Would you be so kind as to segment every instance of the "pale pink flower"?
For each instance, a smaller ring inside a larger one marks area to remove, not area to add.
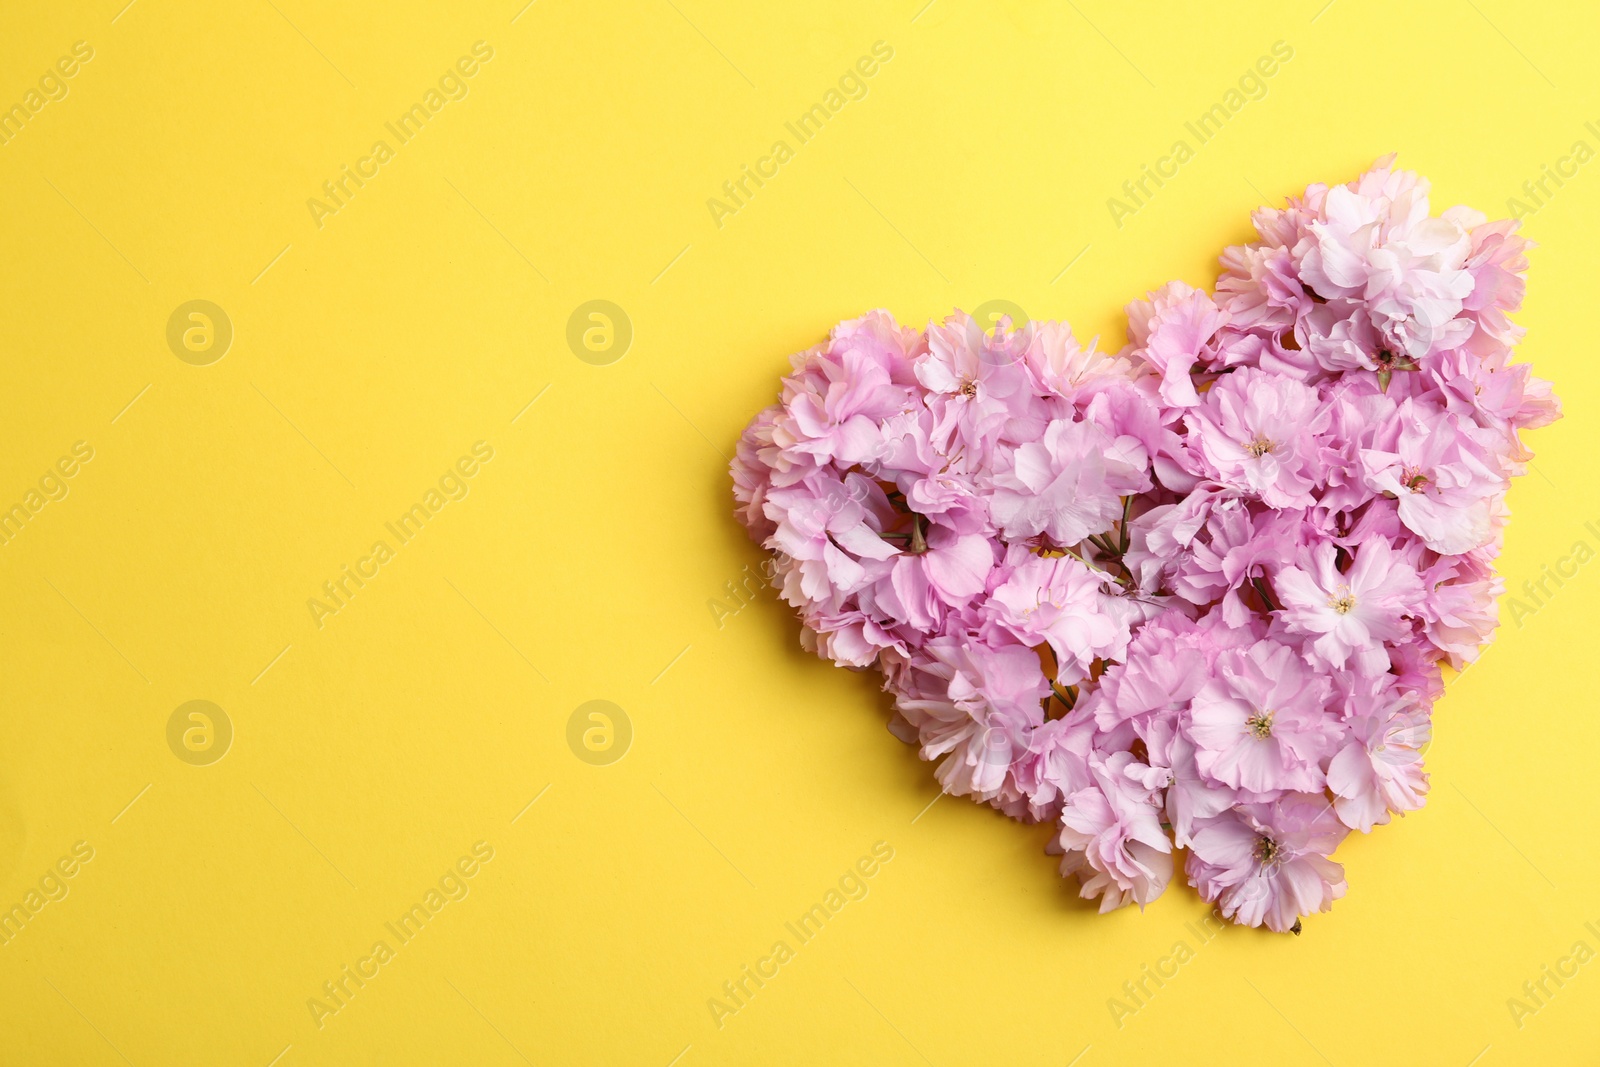
[[[1385,433],[1386,444],[1361,451],[1361,463],[1366,482],[1373,489],[1398,498],[1400,520],[1437,552],[1456,555],[1484,545],[1493,534],[1493,498],[1504,491],[1507,482],[1487,444],[1488,432],[1450,418],[1439,408],[1407,399],[1396,413],[1393,428]]]
[[[1338,721],[1325,710],[1331,687],[1326,676],[1309,669],[1293,647],[1266,639],[1247,648],[1224,651],[1217,658],[1212,675],[1192,700],[1187,732],[1195,744],[1197,766],[1203,775],[1223,785],[1261,794],[1290,790],[1308,792],[1320,789],[1325,781],[1320,763],[1335,751],[1342,734]]]
[[[1313,502],[1312,491],[1322,476],[1324,462],[1318,438],[1330,419],[1315,390],[1300,382],[1252,368],[1242,368],[1221,377],[1207,393],[1201,405],[1184,418],[1192,439],[1196,437],[1211,474],[1229,488],[1256,496],[1273,508],[1305,507]]]
[[[1310,234],[1296,249],[1305,282],[1322,297],[1357,302],[1390,348],[1413,359],[1422,357],[1432,346],[1449,347],[1452,340],[1464,340],[1472,327],[1457,318],[1474,287],[1473,275],[1465,268],[1472,242],[1460,216],[1429,217],[1428,184],[1409,173],[1383,170],[1364,177],[1355,187],[1338,186],[1327,191],[1323,219],[1310,225]]]
[[[1172,845],[1160,824],[1159,810],[1152,802],[1150,794],[1121,772],[1132,758],[1128,753],[1119,753],[1106,760],[1091,759],[1090,768],[1095,783],[1068,796],[1061,813],[1060,847],[1064,850],[1061,865],[1062,875],[1077,875],[1083,898],[1100,897],[1102,914],[1131,902],[1143,907],[1162,894],[1173,873]]]
[[[1290,632],[1312,635],[1310,647],[1318,659],[1335,668],[1343,668],[1354,654],[1376,652],[1381,658],[1383,642],[1397,640],[1411,631],[1410,617],[1418,612],[1423,589],[1416,571],[1383,537],[1376,537],[1356,548],[1348,573],[1338,570],[1339,548],[1325,541],[1312,547],[1304,566],[1288,566],[1274,581],[1283,604],[1283,618]]]
[[[1421,612],[1427,638],[1457,670],[1477,656],[1479,649],[1489,641],[1498,623],[1496,605],[1505,588],[1502,579],[1486,567],[1474,566],[1471,556],[1443,557],[1422,575],[1425,592]]]
[[[1054,820],[1058,817],[1066,796],[1091,784],[1088,760],[1096,735],[1092,719],[1077,717],[1072,722],[1065,718],[1048,720],[1030,732],[1027,752],[1012,763],[1011,773],[1018,790],[1027,800],[1029,816],[1032,821]]]
[[[1010,572],[1005,581],[991,592],[984,609],[987,633],[1001,632],[1029,647],[1048,643],[1058,663],[1057,683],[1072,686],[1084,680],[1096,658],[1122,658],[1130,635],[1125,620],[1107,610],[1102,586],[1109,581],[1104,573],[1093,571],[1078,559],[1032,557]]]
[[[1135,375],[1134,365],[1124,357],[1097,351],[1094,340],[1086,347],[1080,345],[1069,326],[1064,323],[1032,322],[1023,364],[1032,375],[1035,390],[1042,395],[1052,395],[1071,400],[1104,384],[1130,381]]]
[[[1181,282],[1172,282],[1149,295],[1147,300],[1132,302],[1127,307],[1130,343],[1133,350],[1161,374],[1160,394],[1163,401],[1174,407],[1190,407],[1200,402],[1192,376],[1198,364],[1207,362],[1209,345],[1227,317],[1205,293],[1197,291]]]
[[[1416,694],[1386,688],[1375,697],[1358,699],[1359,708],[1351,722],[1351,738],[1329,762],[1326,785],[1334,795],[1337,814],[1346,825],[1364,832],[1390,821],[1390,813],[1402,813],[1420,808],[1428,788],[1428,775],[1424,772],[1421,751],[1432,737],[1428,711],[1420,705]]]
[[[1059,546],[1071,546],[1091,535],[1107,531],[1122,514],[1122,497],[1149,489],[1148,456],[1143,445],[1130,436],[1112,437],[1093,423],[1062,420],[1052,421],[1040,442],[1019,445],[994,477],[990,508],[996,524],[1007,538],[1025,538],[1043,533]]]
[[[1036,654],[1024,646],[992,647],[977,641],[938,636],[914,653],[895,705],[898,711],[919,733],[923,759],[944,757],[936,773],[946,792],[956,795],[972,794],[986,801],[1000,791],[1012,762],[1028,750],[1028,733],[1043,720],[1041,702],[1049,690]]]
[[[1194,831],[1185,871],[1205,901],[1218,903],[1224,916],[1246,926],[1264,925],[1278,933],[1294,929],[1300,917],[1328,910],[1347,890],[1342,866],[1328,858],[1348,832],[1332,811],[1332,806],[1320,795],[1291,793],[1271,803],[1242,804],[1200,824]]]

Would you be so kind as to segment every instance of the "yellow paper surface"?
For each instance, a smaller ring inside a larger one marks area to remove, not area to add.
[[[1573,4],[1309,2],[1182,5],[1043,0],[750,4],[721,1],[381,3],[102,1],[9,5],[0,15],[0,108],[16,104],[0,148],[0,508],[23,507],[0,548],[0,908],[22,907],[0,948],[0,1061],[9,1064],[1079,1064],[1543,1064],[1594,1062],[1600,987],[1592,663],[1600,585],[1593,334],[1600,186],[1599,14]],[[733,520],[726,457],[788,362],[836,321],[882,305],[910,323],[999,299],[1120,346],[1125,302],[1172,278],[1208,285],[1222,246],[1249,238],[1248,212],[1318,181],[1344,181],[1390,150],[1435,182],[1436,208],[1526,201],[1534,251],[1521,349],[1566,401],[1567,419],[1531,436],[1538,469],[1512,489],[1500,638],[1438,704],[1428,807],[1341,848],[1351,893],[1297,938],[1199,926],[1207,908],[1181,884],[1146,911],[1097,916],[1041,851],[1049,832],[937,794],[930,768],[888,735],[878,685],[801,653],[796,621],[757,580],[760,555]]]

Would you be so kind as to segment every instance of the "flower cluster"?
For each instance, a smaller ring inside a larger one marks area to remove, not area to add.
[[[804,621],[804,644],[841,666],[878,667],[895,705],[890,729],[934,762],[944,791],[988,803],[1018,820],[1057,822],[1061,869],[1105,909],[1150,902],[1168,886],[1180,848],[1186,880],[1237,923],[1298,932],[1300,917],[1326,909],[1347,890],[1337,844],[1422,804],[1429,785],[1421,760],[1446,661],[1458,670],[1491,636],[1501,584],[1492,567],[1507,516],[1505,490],[1531,457],[1518,433],[1559,417],[1549,386],[1508,360],[1522,332],[1507,317],[1522,301],[1526,240],[1466,207],[1430,215],[1427,182],[1384,161],[1347,186],[1315,186],[1283,208],[1255,212],[1256,242],[1226,250],[1213,295],[1175,282],[1128,307],[1130,345],[1114,356],[1080,345],[1064,323],[1005,323],[987,330],[960,312],[919,332],[878,311],[835,327],[826,343],[796,356],[779,400],[746,428],[732,469],[741,520],[777,560],[775,583]]]

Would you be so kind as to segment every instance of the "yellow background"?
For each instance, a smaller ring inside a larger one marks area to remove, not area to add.
[[[95,455],[0,553],[0,906],[10,908],[80,839],[95,855],[0,953],[0,1061],[9,1064],[424,1064],[1065,1063],[1526,1064],[1597,1062],[1600,964],[1590,963],[1518,1028],[1506,1003],[1596,925],[1594,660],[1600,567],[1588,567],[1495,644],[1438,705],[1428,807],[1342,849],[1351,894],[1295,938],[1231,929],[1202,946],[1187,928],[1206,908],[1181,884],[1148,910],[1096,916],[1040,850],[1049,833],[937,795],[930,768],[887,734],[877,685],[798,651],[796,621],[768,592],[719,622],[710,605],[761,558],[732,518],[726,455],[787,364],[833,322],[881,304],[911,323],[1000,297],[1120,346],[1125,301],[1173,277],[1208,285],[1222,245],[1249,237],[1248,211],[1318,181],[1344,181],[1389,150],[1435,181],[1436,209],[1465,202],[1495,214],[1600,119],[1599,16],[1589,5],[1351,0],[1199,5],[953,0],[765,5],[718,0],[378,2],[103,0],[7,5],[0,15],[0,105],[20,99],[80,39],[95,55],[0,153],[0,506],[10,507],[78,440]],[[1514,589],[1596,534],[1594,308],[1600,234],[1600,163],[1590,163],[1525,223],[1534,251],[1522,350],[1566,401],[1566,420],[1533,436],[1539,470],[1515,486],[1503,571]],[[1147,205],[1117,228],[1105,204],[1281,39],[1295,56]],[[719,1029],[706,1005],[879,840],[895,852],[853,901]],[[468,887],[319,1029],[308,1004],[480,840],[495,850]],[[320,229],[306,206],[481,39],[494,59]],[[216,302],[234,324],[231,350],[209,367],[180,362],[165,342],[168,316],[194,298]],[[624,307],[635,335],[621,361],[591,366],[567,348],[567,317],[592,298]],[[235,736],[219,763],[189,766],[167,746],[168,716],[194,698],[223,707]],[[568,717],[597,698],[622,707],[634,734],[624,759],[594,767],[568,748]],[[412,543],[397,548],[385,530],[479,440],[495,454]],[[808,145],[784,130],[880,39],[895,55]],[[719,229],[705,202],[782,137],[796,155]],[[382,538],[396,557],[319,629],[306,602]],[[1106,1004],[1182,938],[1195,956],[1120,1028]]]

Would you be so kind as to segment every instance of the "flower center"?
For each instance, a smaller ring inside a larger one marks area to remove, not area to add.
[[[977,384],[975,380],[963,380],[959,388],[959,393],[968,397],[975,397],[978,390]]]
[[[1276,444],[1263,436],[1258,436],[1244,445],[1245,450],[1252,458],[1259,458],[1264,455],[1273,452]]]
[[[1263,740],[1271,736],[1275,711],[1269,711],[1259,712],[1246,720],[1246,726],[1257,740]]]
[[[1350,592],[1347,587],[1341,587],[1342,591],[1340,595],[1329,598],[1328,604],[1337,614],[1342,615],[1348,614],[1356,606],[1356,599]]]
[[[1283,849],[1281,845],[1271,838],[1261,834],[1258,838],[1254,851],[1254,857],[1264,866],[1272,866],[1280,862],[1283,856]]]
[[[1421,493],[1428,484],[1430,480],[1427,475],[1418,468],[1410,467],[1403,470],[1402,485],[1413,493]]]

